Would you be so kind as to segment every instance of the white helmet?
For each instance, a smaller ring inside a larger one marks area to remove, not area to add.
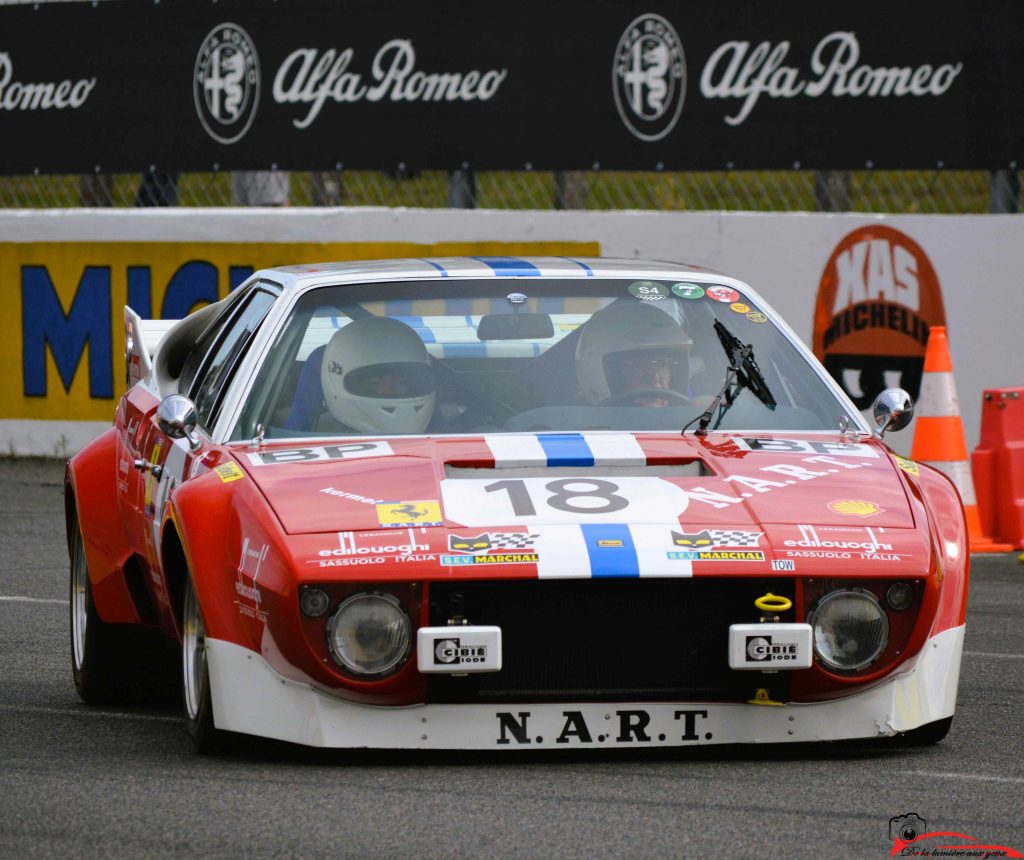
[[[435,398],[435,384],[426,348],[413,329],[400,321],[384,317],[364,317],[348,323],[334,334],[325,349],[321,366],[321,380],[326,404],[335,420],[357,431],[374,434],[416,434],[425,430],[432,416]]]
[[[654,354],[671,355],[671,389],[681,395],[686,395],[689,379],[689,351],[693,342],[671,312],[636,300],[615,301],[593,315],[582,328],[576,351],[577,379],[584,397],[590,404],[597,404],[625,391],[627,387],[622,375],[622,364],[625,359]]]

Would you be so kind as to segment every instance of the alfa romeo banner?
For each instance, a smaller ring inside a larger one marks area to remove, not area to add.
[[[1024,5],[1015,0],[917,0],[822,3],[815,0],[724,0],[716,3],[517,0],[511,3],[464,0],[305,0],[179,0],[167,3],[106,1],[0,5],[0,171],[8,174],[94,171],[365,168],[385,170],[431,168],[522,169],[1015,168],[1024,158],[1024,63],[1020,63]]]

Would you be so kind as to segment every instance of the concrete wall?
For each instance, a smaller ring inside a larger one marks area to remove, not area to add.
[[[864,226],[883,225],[899,230],[919,246],[934,268],[943,298],[956,383],[969,448],[977,444],[982,389],[1024,385],[1024,338],[1020,334],[1024,303],[1024,219],[1019,216],[863,216],[851,214],[452,211],[363,209],[60,210],[0,212],[0,334],[0,453],[70,454],[109,423],[123,384],[122,304],[149,301],[154,315],[163,307],[183,307],[224,294],[253,268],[281,263],[434,254],[592,255],[684,261],[709,266],[748,281],[788,320],[798,334],[810,344],[816,296],[827,262],[844,237]],[[45,334],[67,330],[68,319],[75,321],[73,342],[55,350]],[[889,438],[896,449],[909,454],[913,428]]]

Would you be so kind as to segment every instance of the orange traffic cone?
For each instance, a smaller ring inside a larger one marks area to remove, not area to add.
[[[927,344],[919,399],[917,406],[917,420],[911,455],[913,459],[935,467],[952,479],[960,494],[965,510],[969,536],[970,552],[1002,552],[1011,550],[1013,545],[996,543],[982,531],[966,443],[953,374],[946,331],[945,327],[931,327]]]

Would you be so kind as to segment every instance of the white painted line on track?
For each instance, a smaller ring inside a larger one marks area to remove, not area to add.
[[[93,709],[87,709],[83,706],[79,708],[74,707],[64,708],[9,704],[0,703],[0,711],[7,711],[56,715],[65,716],[78,716],[164,722],[179,722],[183,719],[179,716],[152,714],[142,714]]]
[[[1016,654],[992,652],[986,652],[964,651],[965,656],[979,657],[999,659],[1024,659],[1024,654]]]
[[[917,776],[940,779],[993,782],[1024,785],[1024,777],[1011,777],[948,772],[910,771],[900,770],[901,775]]]
[[[8,596],[0,595],[0,602],[16,602],[29,603],[52,604],[68,605],[69,601],[66,599],[58,599],[38,598],[23,596]]]

